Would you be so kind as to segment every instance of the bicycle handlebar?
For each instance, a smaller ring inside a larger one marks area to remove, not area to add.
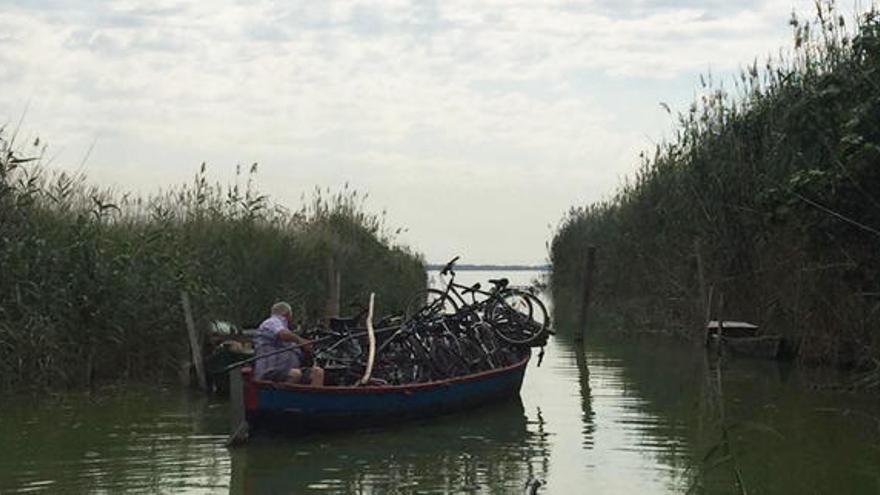
[[[461,256],[457,256],[448,262],[440,273],[441,275],[445,275],[451,272],[453,272],[453,267],[456,262],[460,257]]]

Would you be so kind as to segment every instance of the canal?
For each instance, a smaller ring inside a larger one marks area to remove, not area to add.
[[[103,389],[93,394],[67,394],[40,400],[4,398],[0,408],[0,493],[49,492],[308,493],[521,493],[528,479],[543,480],[542,493],[880,493],[880,405],[877,398],[814,388],[815,382],[832,383],[837,377],[785,363],[727,359],[717,363],[688,345],[660,339],[620,339],[591,335],[582,346],[563,336],[551,338],[541,367],[534,358],[528,369],[520,400],[461,414],[387,428],[283,440],[263,438],[231,451],[222,446],[228,426],[226,402],[171,388],[121,387]],[[482,280],[497,274],[462,271],[461,281]],[[525,283],[539,274],[516,271],[514,282]]]

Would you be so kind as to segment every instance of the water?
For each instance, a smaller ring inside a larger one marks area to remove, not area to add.
[[[737,493],[737,471],[748,493],[880,493],[880,403],[874,398],[811,389],[805,373],[791,366],[748,360],[726,361],[720,369],[687,346],[660,340],[618,340],[592,338],[582,347],[562,337],[551,339],[541,368],[534,359],[527,372],[520,400],[457,415],[389,428],[283,440],[263,438],[233,452],[223,447],[227,426],[227,403],[172,389],[159,390],[140,387],[102,391],[94,395],[70,394],[34,402],[4,398],[0,405],[0,493],[49,492],[315,493],[520,493],[527,480],[538,477],[546,483],[539,493],[682,493],[692,488],[709,493]],[[487,279],[495,273],[461,272],[461,280]],[[528,282],[535,273],[512,273],[515,282]],[[728,426],[725,445],[721,417]]]

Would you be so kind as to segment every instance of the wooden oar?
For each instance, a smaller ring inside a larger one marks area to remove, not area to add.
[[[374,306],[374,298],[375,294],[371,292],[369,302],[369,310],[366,322],[369,347],[366,368],[364,375],[358,383],[361,385],[367,384],[371,376],[374,363],[376,347],[375,333],[372,325],[372,321]]]
[[[234,363],[224,368],[222,372],[227,372],[265,357],[268,357],[273,355],[291,351],[305,346],[340,338],[336,334],[313,340],[303,344],[295,344],[279,349],[258,355],[253,356],[244,360]],[[388,331],[399,329],[399,326],[394,326],[375,330],[374,333],[377,334]],[[358,333],[349,335],[344,338],[360,337],[368,335],[368,332],[360,332]]]

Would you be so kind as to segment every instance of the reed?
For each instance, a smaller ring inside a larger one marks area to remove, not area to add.
[[[610,199],[571,210],[561,221],[550,246],[554,300],[561,315],[572,314],[582,275],[583,250],[590,244],[598,246],[595,305],[627,317],[624,326],[666,330],[673,328],[689,334],[703,320],[695,258],[695,244],[705,264],[706,279],[716,294],[724,292],[728,317],[755,321],[767,329],[785,334],[803,359],[861,367],[880,355],[880,259],[876,256],[880,242],[880,15],[875,7],[859,16],[851,27],[830,2],[818,4],[816,17],[807,21],[793,16],[794,49],[743,68],[730,91],[704,77],[697,100],[679,118],[674,136],[651,153],[642,154],[640,168]]]
[[[226,186],[210,182],[204,164],[192,182],[144,198],[91,186],[84,177],[51,171],[43,162],[44,149],[39,141],[23,145],[13,132],[0,129],[0,356],[0,390],[38,390],[88,386],[96,381],[162,379],[175,375],[187,351],[179,291],[190,292],[198,315],[246,324],[261,321],[273,300],[290,300],[302,321],[312,321],[323,315],[327,293],[326,261],[331,256],[342,273],[342,302],[364,298],[370,290],[378,293],[385,312],[404,306],[407,295],[427,284],[423,257],[396,243],[397,232],[388,228],[384,216],[367,212],[362,195],[346,187],[337,193],[317,189],[298,211],[290,211],[254,189],[255,164],[233,183]]]

